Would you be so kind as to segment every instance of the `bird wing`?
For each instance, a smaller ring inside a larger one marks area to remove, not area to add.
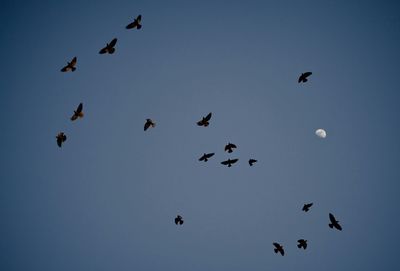
[[[132,29],[136,27],[137,26],[137,22],[135,19],[135,21],[131,23],[126,26],[126,29]]]
[[[280,252],[283,257],[285,253],[284,252],[283,248],[282,247],[280,250],[279,248],[279,252]]]
[[[233,164],[237,162],[239,160],[237,159],[233,159],[229,161],[232,163],[230,164]]]
[[[208,158],[212,157],[215,153],[208,153],[207,155],[206,153],[206,158]]]
[[[115,38],[110,42],[109,47],[111,47],[111,48],[115,46],[117,42],[117,38]]]
[[[201,120],[197,122],[198,127],[199,126],[203,126],[204,125],[203,120]]]
[[[298,79],[298,83],[302,82],[304,79],[303,73],[302,75],[300,75]]]
[[[77,57],[74,57],[70,63],[72,67],[76,65],[77,61]]]
[[[311,73],[313,72],[306,72],[303,74],[304,78],[305,78],[313,74]]]
[[[68,70],[68,66],[69,65],[65,66],[61,69],[61,72],[66,72]]]
[[[83,106],[83,105],[81,102],[78,106],[76,111],[78,114],[82,112]]]
[[[229,163],[229,160],[225,160],[227,161],[222,161],[221,164],[226,165],[230,164]]]
[[[339,230],[340,230],[341,232],[342,228],[340,224],[336,222],[337,223],[333,223],[334,227]]]
[[[151,122],[147,121],[146,122],[144,126],[144,131],[145,131],[151,126]]]
[[[142,18],[141,14],[140,16],[139,14],[136,19],[139,23],[140,22]]]
[[[230,148],[229,144],[225,146],[224,150],[226,151]]]
[[[336,224],[336,220],[333,214],[329,213],[329,217],[332,224]]]
[[[205,160],[206,156],[205,154],[199,158],[199,161],[201,161]]]
[[[204,117],[205,121],[209,121],[211,119],[212,113],[210,112],[205,118]]]
[[[236,145],[231,143],[231,145],[230,143],[231,148],[237,148],[237,146]]]
[[[103,54],[107,53],[108,47],[107,46],[103,48],[99,51],[99,54]]]
[[[70,117],[71,121],[75,121],[78,117],[78,115],[74,113],[74,114],[71,118]]]
[[[57,136],[57,144],[60,148],[62,144],[62,138],[59,136]]]

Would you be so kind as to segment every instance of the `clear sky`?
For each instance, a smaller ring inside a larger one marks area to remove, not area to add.
[[[400,220],[399,116],[400,4],[396,1],[69,1],[2,1],[0,11],[1,55],[0,76],[0,146],[0,271],[160,270],[226,271],[259,270],[399,270],[398,252]],[[114,38],[118,38],[114,55],[98,55],[99,50]],[[343,228],[342,232],[328,228],[328,212],[334,213]],[[60,69],[75,56],[79,59],[75,73],[61,73]],[[80,101],[84,106],[85,117],[74,122],[68,120]],[[124,29],[139,13],[143,15],[141,31]],[[209,128],[199,127],[195,123],[209,112],[213,113]],[[287,252],[283,258],[273,252],[272,242],[280,242]],[[57,147],[55,137],[61,130],[69,137],[61,149]],[[306,71],[314,72],[306,84],[297,84],[298,75]],[[231,169],[219,164],[228,157],[240,159]],[[143,127],[146,118],[152,118],[158,125],[144,133]],[[196,160],[205,152],[216,152],[207,164]],[[299,238],[308,239],[308,250],[300,251],[296,246]],[[317,128],[324,128],[329,136],[321,140],[313,134]],[[230,141],[239,147],[230,155],[224,152],[224,147]],[[177,227],[172,220],[180,213],[186,222]],[[309,213],[301,212],[302,204],[315,202]],[[252,168],[246,163],[249,158],[259,159]]]

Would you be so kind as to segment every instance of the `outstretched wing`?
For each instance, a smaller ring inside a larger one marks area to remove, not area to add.
[[[141,15],[138,15],[136,19],[140,24],[142,17]]]
[[[304,78],[306,78],[311,75],[312,75],[312,72],[306,72],[302,75],[304,75]]]
[[[136,19],[135,21],[131,23],[126,26],[126,29],[132,29],[136,27],[138,25]]]
[[[221,164],[226,165],[230,164],[229,163],[229,160],[225,160],[227,161],[222,161]]]
[[[208,153],[207,155],[206,153],[206,158],[208,158],[212,157],[215,153]]]
[[[203,126],[204,125],[203,120],[201,120],[197,122],[198,127],[199,126]]]
[[[151,122],[147,121],[146,122],[144,126],[144,131],[145,131],[151,126]]]
[[[233,164],[237,162],[239,160],[237,159],[233,159],[229,161],[232,163],[230,164]]]
[[[114,47],[115,46],[117,42],[117,38],[115,38],[110,42],[109,47]]]
[[[106,47],[102,48],[99,52],[99,54],[103,54],[107,53],[108,48]]]
[[[209,121],[211,119],[212,115],[211,111],[204,119],[206,120],[204,121]]]
[[[199,158],[199,161],[202,161],[206,159],[206,155],[205,154]]]
[[[81,102],[78,106],[76,111],[78,114],[82,112],[83,106],[83,105]]]
[[[340,224],[338,223],[333,223],[334,227],[339,230],[342,231],[342,228]]]
[[[62,145],[62,139],[59,135],[57,138],[57,144],[60,148]]]
[[[77,62],[77,57],[74,57],[71,62],[70,61],[71,66],[75,66]]]

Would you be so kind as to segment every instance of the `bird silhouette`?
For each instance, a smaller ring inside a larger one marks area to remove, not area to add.
[[[134,29],[132,28],[140,29],[142,28],[141,21],[142,17],[143,16],[139,15],[134,19],[134,21],[126,26],[126,29]]]
[[[296,246],[299,248],[303,248],[305,250],[307,247],[307,240],[301,239],[300,239],[296,242],[300,243]]]
[[[274,252],[277,253],[279,252],[283,257],[284,255],[284,251],[283,246],[282,246],[278,243],[274,242],[273,244],[275,247]]]
[[[226,165],[229,167],[233,166],[231,165],[237,162],[239,160],[237,159],[231,159],[233,160],[229,159],[228,160],[221,162],[221,164]]]
[[[62,68],[61,71],[62,72],[66,72],[70,71],[74,72],[76,69],[77,57],[75,57],[70,61],[72,62],[67,62],[67,65]]]
[[[181,225],[185,222],[184,221],[180,215],[176,215],[178,216],[175,218],[175,224],[178,225],[178,224]]]
[[[150,119],[146,119],[146,123],[144,125],[144,131],[145,131],[150,127],[154,128],[156,126],[155,122],[154,122]]]
[[[62,147],[62,143],[66,141],[67,137],[66,136],[63,132],[59,132],[56,137],[57,143],[57,144],[60,148]]]
[[[202,126],[207,127],[209,124],[209,120],[211,119],[212,113],[210,112],[207,116],[202,118],[202,120],[198,121],[197,124],[198,126]]]
[[[329,213],[329,218],[331,223],[329,225],[330,228],[334,228],[333,227],[340,231],[342,230],[342,228],[340,224],[339,225],[339,221],[336,220],[333,214]]]
[[[299,83],[303,82],[304,83],[308,81],[307,77],[308,77],[313,73],[311,72],[304,72],[306,73],[302,73],[299,78],[298,80],[298,84]]]
[[[104,53],[113,54],[115,52],[115,48],[114,48],[117,42],[117,38],[114,38],[111,42],[106,44],[106,46],[99,51],[99,54],[106,54]]]
[[[199,158],[199,161],[202,161],[207,162],[209,158],[210,158],[216,153],[207,153],[209,154],[204,153],[202,157]]]
[[[70,121],[74,121],[79,118],[83,118],[84,114],[82,110],[83,109],[83,105],[84,104],[80,103],[77,108],[78,109],[74,110],[74,113],[70,119],[72,120]]]
[[[313,204],[314,203],[307,203],[309,204],[304,204],[302,210],[302,211],[307,212],[308,212],[310,208]]]
[[[254,166],[252,165],[258,161],[255,159],[249,159],[248,163],[249,163],[250,166]]]
[[[229,142],[225,147],[224,150],[227,151],[229,152],[227,153],[232,153],[234,148],[238,148],[237,147],[236,145]]]

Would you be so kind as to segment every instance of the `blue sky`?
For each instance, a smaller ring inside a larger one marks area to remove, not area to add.
[[[400,21],[399,4],[393,1],[117,1],[4,1],[0,13],[1,52],[0,109],[1,130],[0,211],[0,270],[248,270],[398,270],[397,247],[399,240],[399,177],[398,78],[400,54]],[[98,51],[113,38],[118,38],[115,55],[99,55]],[[61,73],[59,69],[74,57],[79,58],[75,73]],[[80,101],[84,104],[85,117],[72,123],[69,119]],[[343,227],[342,233],[329,228],[328,212],[334,213]],[[124,29],[139,13],[143,16],[141,31]],[[195,122],[210,112],[214,113],[209,128],[198,127]],[[61,149],[56,146],[55,135],[62,130],[69,137]],[[287,254],[283,258],[273,252],[272,242],[283,243]],[[298,84],[297,77],[304,71],[314,72],[308,83]],[[152,118],[158,126],[143,133],[143,126],[146,118]],[[238,147],[230,156],[222,150],[227,142],[234,142]],[[223,167],[220,162],[230,157],[240,159],[232,168]],[[301,238],[308,239],[309,245],[306,251],[298,250],[296,241]],[[196,160],[205,152],[217,153],[206,164]],[[318,139],[313,132],[322,127],[329,133],[325,140]],[[185,224],[178,228],[172,221],[177,214],[184,216]],[[307,215],[300,209],[305,202],[315,202]],[[249,157],[260,160],[253,168],[246,163]]]

